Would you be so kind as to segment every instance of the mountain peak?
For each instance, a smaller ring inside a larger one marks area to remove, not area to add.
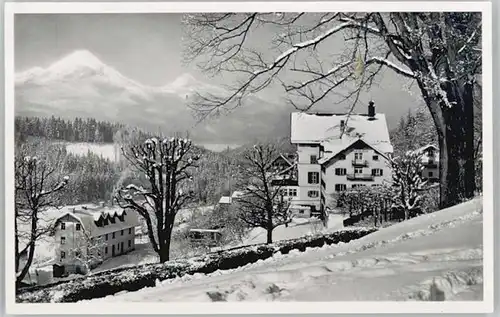
[[[189,73],[184,73],[178,77],[172,82],[168,85],[169,87],[174,88],[186,87],[199,83],[199,82],[194,76]]]
[[[61,70],[66,70],[70,69],[74,67],[86,67],[94,69],[97,69],[105,66],[94,54],[87,50],[77,50],[73,52],[63,57],[63,58],[49,66],[49,69],[54,71]]]

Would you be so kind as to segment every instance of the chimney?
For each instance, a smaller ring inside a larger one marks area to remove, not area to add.
[[[371,117],[375,117],[375,109],[374,102],[372,101],[370,101],[368,105],[368,116]]]

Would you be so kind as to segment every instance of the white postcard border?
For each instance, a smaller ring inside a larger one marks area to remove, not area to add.
[[[491,2],[401,2],[198,2],[121,2],[89,2],[5,3],[4,27],[5,85],[5,222],[5,275],[6,307],[8,314],[120,314],[210,314],[265,313],[468,313],[493,313],[493,192],[492,57],[492,27]],[[15,291],[14,260],[14,249],[13,244],[14,228],[6,224],[14,223],[14,215],[11,211],[14,204],[14,20],[14,14],[45,13],[148,13],[218,12],[218,11],[231,12],[266,12],[279,11],[283,12],[374,11],[382,12],[393,11],[474,11],[483,13],[482,29],[483,35],[483,137],[484,141],[483,158],[483,207],[483,231],[484,299],[479,302],[359,302],[291,302],[193,303],[101,303],[94,305],[88,303],[40,304],[15,303]]]

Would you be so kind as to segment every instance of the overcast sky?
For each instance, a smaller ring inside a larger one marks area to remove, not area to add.
[[[187,72],[203,80],[208,80],[193,66],[186,68],[182,65],[182,39],[181,14],[65,14],[17,15],[15,21],[15,68],[17,73],[36,66],[45,67],[75,50],[85,49],[90,51],[105,63],[129,77],[146,85],[161,86],[172,81],[180,75]],[[402,89],[402,79],[387,70],[383,81],[363,97],[363,102],[373,99],[378,107],[376,111],[386,113],[390,126],[394,127],[401,116],[417,103],[421,102],[417,96],[412,96]],[[337,106],[332,111],[338,112],[346,109],[349,105]],[[274,95],[281,93],[282,90],[267,92]]]

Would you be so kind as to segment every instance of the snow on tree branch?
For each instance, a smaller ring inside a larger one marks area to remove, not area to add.
[[[145,222],[148,229],[148,235],[153,248],[160,256],[160,261],[166,261],[169,257],[169,249],[172,229],[176,214],[179,210],[193,199],[192,174],[196,168],[196,164],[200,157],[190,139],[184,138],[149,138],[142,143],[130,145],[122,149],[123,155],[131,164],[140,175],[146,180],[142,186],[130,184],[117,190],[115,199],[122,208],[130,208],[136,211]]]

